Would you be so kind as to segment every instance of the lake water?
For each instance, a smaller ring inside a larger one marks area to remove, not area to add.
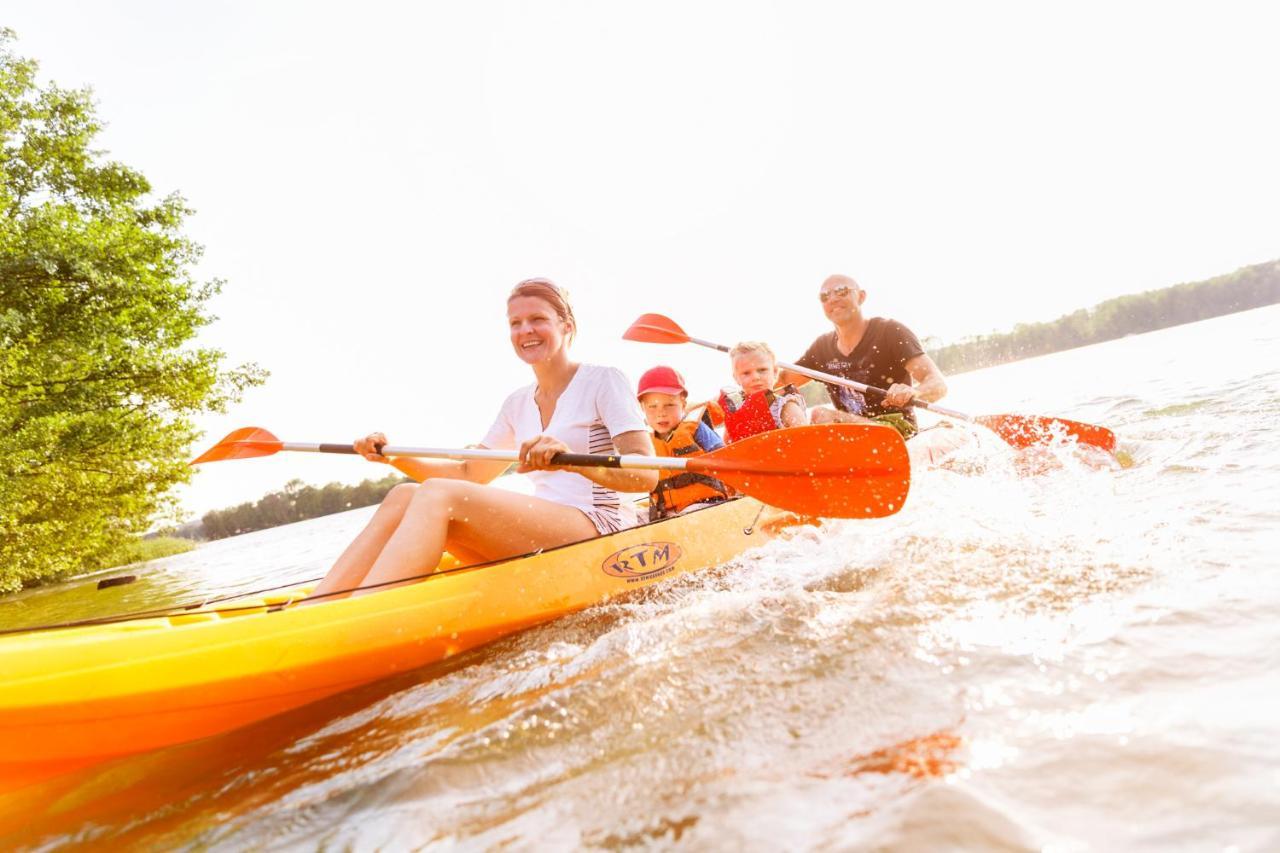
[[[1025,478],[994,457],[981,477],[944,469],[915,472],[908,506],[888,520],[835,522],[767,545],[722,569],[676,580],[638,598],[576,614],[415,674],[358,690],[236,732],[56,779],[0,798],[0,847],[98,846],[287,849],[516,848],[1226,850],[1280,850],[1280,477],[1280,309],[1276,306],[954,377],[947,405],[975,413],[1014,411],[1062,415],[1113,427],[1133,466],[1110,472],[1065,462],[1054,474]],[[0,625],[7,627],[215,596],[318,577],[368,516],[366,509],[219,542],[139,569],[139,583],[98,592],[85,580],[0,601]]]

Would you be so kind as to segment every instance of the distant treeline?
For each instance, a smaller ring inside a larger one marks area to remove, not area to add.
[[[288,482],[281,491],[269,493],[254,503],[245,503],[225,509],[207,512],[199,522],[185,525],[174,533],[186,538],[214,540],[378,503],[395,485],[407,481],[404,477],[394,474],[378,480],[367,480],[353,486],[334,482],[321,487],[310,486],[297,479]]]
[[[1280,261],[1273,261],[1240,269],[1233,273],[1206,280],[1115,298],[1045,323],[1019,324],[1012,332],[979,336],[937,348],[930,347],[932,356],[944,372],[957,373],[1087,345],[1272,304],[1280,302]]]

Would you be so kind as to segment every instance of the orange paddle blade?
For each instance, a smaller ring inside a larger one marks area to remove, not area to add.
[[[800,514],[836,518],[876,518],[894,514],[901,509],[909,491],[910,465],[905,443],[896,430],[885,426],[866,424],[831,424],[802,426],[761,433],[689,461],[687,470],[708,474],[765,503]]]
[[[255,427],[245,427],[233,431],[211,448],[188,464],[194,465],[208,462],[260,457],[274,454],[282,449],[282,443],[277,437],[267,430]]]
[[[623,333],[623,339],[627,340],[652,343],[687,343],[691,338],[672,320],[662,315],[649,313],[642,315]]]
[[[1105,427],[1054,417],[1005,414],[977,416],[974,421],[992,430],[1013,447],[1024,448],[1051,443],[1071,436],[1079,443],[1093,446],[1114,453],[1117,442],[1115,434]]]

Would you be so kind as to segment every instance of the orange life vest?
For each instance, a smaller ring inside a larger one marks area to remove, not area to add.
[[[650,494],[650,520],[655,521],[678,513],[696,503],[720,501],[728,498],[729,490],[721,481],[707,475],[686,471],[662,472],[657,486]],[[700,421],[681,421],[665,440],[656,433],[652,434],[656,455],[662,457],[682,457],[702,454],[707,452],[694,440]]]
[[[769,390],[758,392],[744,397],[741,392],[722,392],[717,404],[723,410],[726,444],[738,441],[759,433],[782,427],[781,412],[784,405],[791,399],[802,400],[794,386],[788,385],[779,392]]]

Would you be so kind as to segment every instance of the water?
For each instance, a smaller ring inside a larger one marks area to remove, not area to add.
[[[243,730],[55,780],[0,799],[0,845],[39,848],[98,846],[305,849],[671,848],[760,849],[1280,849],[1280,575],[1275,571],[1280,515],[1280,307],[1272,307],[953,378],[949,405],[976,413],[1010,410],[1057,414],[1112,426],[1135,465],[1101,472],[1067,458],[1053,475],[1020,478],[1004,458],[988,458],[983,477],[936,469],[915,474],[909,506],[892,519],[833,523],[774,542],[723,568],[676,580],[639,598],[573,615],[420,673],[355,691]],[[96,592],[87,581],[0,602],[0,626],[82,616],[88,603],[110,610],[197,599],[317,577],[370,512],[363,510],[215,543],[150,566],[137,584]]]

